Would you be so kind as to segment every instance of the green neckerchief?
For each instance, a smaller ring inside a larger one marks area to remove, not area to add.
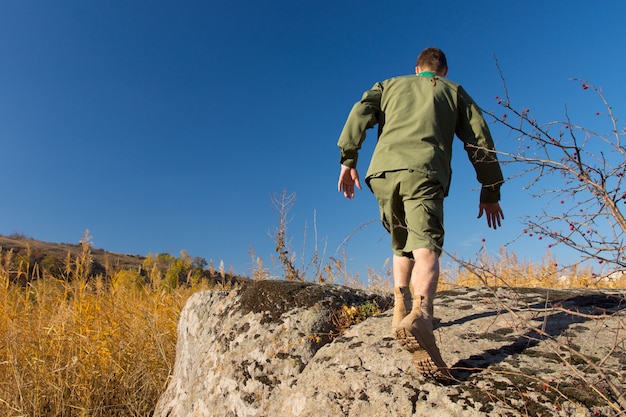
[[[420,76],[433,77],[437,75],[437,74],[431,71],[423,71],[416,75]]]

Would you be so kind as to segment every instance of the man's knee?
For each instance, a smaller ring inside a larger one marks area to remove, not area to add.
[[[440,251],[434,249],[426,248],[419,248],[412,251],[415,262],[428,263],[438,263],[440,255]]]

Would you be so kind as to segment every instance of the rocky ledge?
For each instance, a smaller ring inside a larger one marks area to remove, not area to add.
[[[424,378],[417,373],[409,353],[403,350],[390,334],[392,298],[388,295],[334,285],[279,281],[252,281],[230,291],[207,291],[194,294],[183,309],[179,324],[176,362],[171,379],[156,408],[155,417],[222,416],[430,416],[615,416],[626,412],[626,302],[624,294],[616,291],[607,293],[537,289],[463,288],[438,293],[435,303],[436,333],[443,358],[453,368],[457,381],[446,385]]]

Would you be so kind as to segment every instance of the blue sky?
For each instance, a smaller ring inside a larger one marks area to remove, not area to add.
[[[251,269],[250,248],[269,265],[274,245],[269,235],[278,222],[269,197],[285,189],[298,195],[288,226],[293,250],[307,259],[314,247],[314,231],[326,257],[334,256],[342,241],[349,259],[348,269],[362,274],[368,267],[380,269],[390,254],[388,237],[379,223],[361,227],[379,216],[375,200],[366,188],[350,202],[336,192],[338,161],[337,139],[352,104],[378,80],[413,72],[417,54],[426,46],[438,46],[446,52],[450,67],[448,78],[463,85],[484,109],[499,111],[494,97],[504,93],[493,55],[502,67],[513,104],[530,108],[540,121],[563,119],[565,106],[578,124],[598,123],[594,114],[600,103],[569,78],[583,78],[602,88],[618,116],[624,114],[626,60],[624,55],[626,3],[614,1],[437,1],[338,1],[334,2],[292,1],[25,1],[1,0],[0,11],[0,164],[4,178],[0,209],[0,235],[16,233],[51,242],[77,242],[88,228],[95,246],[113,252],[137,254],[186,252],[233,267],[236,273],[248,275]],[[523,228],[518,217],[542,209],[517,179],[504,185],[502,205],[507,219],[501,230],[488,230],[483,219],[476,220],[478,200],[476,177],[460,145],[453,159],[453,185],[446,206],[446,250],[470,259],[483,247],[495,255],[503,243],[522,258],[540,260],[547,245],[528,238],[514,241]],[[493,132],[498,148],[512,149],[513,136],[495,126]],[[372,130],[364,146],[359,167],[363,175],[376,139]]]

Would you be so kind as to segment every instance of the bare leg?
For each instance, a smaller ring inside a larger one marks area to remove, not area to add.
[[[412,273],[415,262],[411,258],[394,255],[392,264],[393,270],[394,287],[409,287],[412,277]]]
[[[419,371],[425,375],[449,377],[447,366],[441,356],[434,337],[432,321],[432,305],[437,286],[439,274],[439,257],[435,251],[428,249],[416,249],[413,253],[415,259],[411,273],[410,283],[412,288],[413,295],[411,312],[398,324],[394,331],[396,337],[402,346],[413,354],[414,359]],[[397,263],[401,267],[406,266],[406,261],[401,261]]]
[[[438,283],[439,273],[439,255],[433,250],[421,248],[413,251],[415,262],[411,274],[411,281],[410,281],[414,296],[420,296],[429,301],[429,306],[422,306],[422,311],[425,317],[424,318],[432,319],[432,302],[435,296]]]
[[[411,258],[394,255],[392,264],[393,268],[394,288],[394,310],[392,322],[392,333],[396,330],[401,321],[408,315],[412,308],[412,291],[410,287],[411,278],[414,262]]]

